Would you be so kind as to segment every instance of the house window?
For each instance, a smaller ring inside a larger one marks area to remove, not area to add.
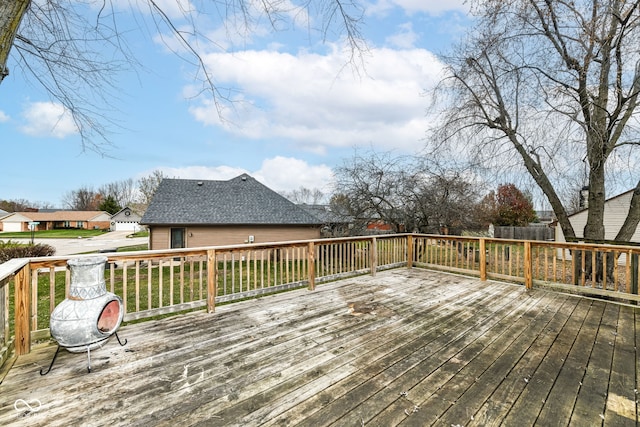
[[[171,248],[184,248],[185,246],[185,228],[171,228]]]
[[[84,228],[84,221],[77,221],[77,228]]]
[[[70,228],[70,221],[63,221],[63,227],[66,228]]]

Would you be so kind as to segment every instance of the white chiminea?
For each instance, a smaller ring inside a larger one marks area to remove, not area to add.
[[[117,335],[117,331],[123,319],[124,311],[122,300],[119,296],[107,291],[104,277],[105,265],[107,258],[103,256],[70,259],[67,263],[71,271],[71,283],[68,297],[55,307],[50,317],[50,334],[59,344],[50,366],[46,372],[40,371],[41,375],[46,375],[51,369],[60,349],[64,348],[71,352],[78,352],[87,351],[88,361],[88,371],[91,371],[90,351],[101,346],[110,336],[115,335],[121,345],[125,345]]]

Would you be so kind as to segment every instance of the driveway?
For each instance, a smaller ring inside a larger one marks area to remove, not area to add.
[[[87,238],[65,239],[57,239],[35,238],[34,243],[46,244],[52,246],[56,249],[55,255],[68,255],[99,251],[103,251],[112,249],[114,250],[120,247],[137,245],[148,244],[148,237],[126,238],[132,232],[109,232],[98,236]],[[30,243],[30,239],[10,239],[13,241],[24,243]]]

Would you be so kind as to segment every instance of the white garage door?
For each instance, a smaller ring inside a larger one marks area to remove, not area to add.
[[[130,231],[135,232],[139,231],[139,227],[140,228],[138,223],[130,222],[116,222],[115,225],[115,230],[113,231]]]
[[[3,222],[3,231],[6,232],[18,232],[22,231],[22,223],[20,222]]]

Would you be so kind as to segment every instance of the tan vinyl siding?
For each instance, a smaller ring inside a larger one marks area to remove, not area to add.
[[[614,240],[616,236],[623,224],[626,218],[628,213],[633,192],[630,191],[606,201],[604,210],[605,240]],[[587,222],[588,210],[584,210],[571,216],[570,221],[574,229],[576,235],[579,239],[583,237],[584,228]],[[565,241],[562,231],[559,225],[556,228],[556,241]],[[640,243],[640,226],[634,234],[631,241]]]
[[[254,236],[254,243],[259,243],[315,239],[320,238],[320,227],[274,225],[271,226],[184,226],[186,231],[185,244],[188,248],[249,243],[249,236]],[[150,238],[150,249],[154,250],[170,248],[170,229],[180,227],[160,226],[150,226],[151,231]]]

